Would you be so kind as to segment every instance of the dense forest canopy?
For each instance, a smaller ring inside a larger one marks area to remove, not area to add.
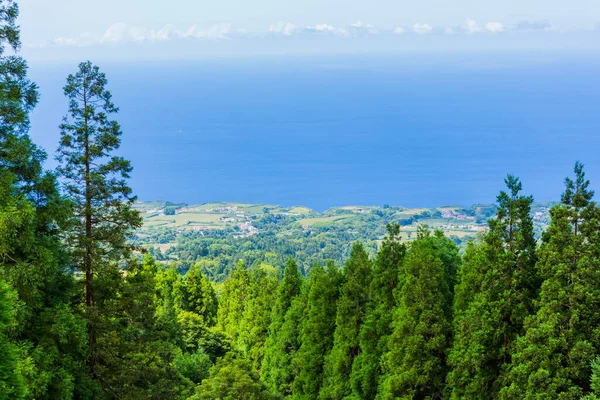
[[[178,258],[139,247],[141,219],[128,179],[133,166],[117,154],[122,134],[106,75],[90,61],[82,62],[66,80],[64,93],[68,101],[56,154],[59,165],[55,172],[43,169],[47,154],[28,138],[29,116],[38,99],[38,87],[27,78],[27,63],[19,55],[18,5],[13,1],[3,0],[0,9],[0,399],[446,399],[596,399],[600,394],[600,214],[581,163],[577,162],[560,199],[550,208],[548,224],[536,225],[533,198],[523,193],[521,180],[508,174],[491,216],[477,222],[488,227],[459,247],[456,239],[411,219],[416,226],[410,240],[402,233],[407,220],[397,217],[404,211],[386,206],[377,211],[388,226],[373,228],[384,240],[361,244],[349,222],[331,238],[307,234],[286,239],[276,235],[257,235],[244,223],[246,249],[230,249],[232,238],[194,236],[178,244]],[[256,226],[276,225],[282,217],[267,211]],[[167,205],[163,215],[175,215],[179,205]],[[314,262],[319,251],[322,262]]]

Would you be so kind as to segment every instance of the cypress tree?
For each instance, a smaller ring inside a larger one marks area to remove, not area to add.
[[[509,386],[503,389],[502,397],[507,399],[517,397],[529,399],[577,399],[590,391],[591,364],[598,354],[600,347],[600,315],[597,311],[600,306],[600,209],[592,200],[594,192],[589,189],[589,181],[585,179],[583,165],[577,162],[574,169],[575,179],[565,179],[566,188],[559,205],[554,206],[550,211],[551,225],[543,235],[537,267],[543,279],[537,312],[526,320],[524,333],[519,339],[514,353],[509,378]]]
[[[245,303],[248,299],[250,294],[250,276],[248,271],[241,263],[234,271],[229,278],[225,281],[217,313],[217,328],[222,332],[234,343],[238,340],[239,330],[239,325],[243,317],[245,307]]]
[[[5,282],[0,280],[0,353],[2,356],[0,358],[0,400],[23,399],[26,393],[22,375],[18,367],[18,360],[17,356],[18,348],[14,344],[9,341],[6,331],[15,323],[13,315],[14,301],[14,297],[9,286]]]
[[[325,358],[333,346],[333,335],[335,328],[335,318],[340,287],[343,281],[343,276],[333,263],[329,262],[326,269],[317,263],[310,270],[308,295],[305,318],[300,330],[300,347],[297,352],[294,362],[297,369],[297,374],[293,383],[293,399],[302,400],[317,399],[322,383]]]
[[[289,326],[283,327],[286,320],[286,316],[291,308],[295,298],[299,296],[302,288],[302,279],[300,273],[294,260],[290,258],[287,263],[284,272],[283,279],[278,289],[277,298],[273,308],[269,334],[265,347],[265,352],[261,370],[261,378],[268,388],[275,393],[281,393],[280,390],[287,390],[289,375],[283,370],[287,367],[284,363],[289,363],[295,350],[294,346],[288,346],[288,340],[294,339],[289,337],[291,335]],[[295,318],[300,305],[296,305],[293,314],[288,315],[287,319]]]
[[[510,175],[505,180],[509,193],[502,191],[497,199],[498,209],[496,218],[489,221],[489,229],[478,249],[471,244],[456,292],[455,317],[454,327],[455,337],[449,360],[451,367],[448,380],[452,398],[474,398],[481,399],[496,398],[500,389],[505,385],[506,372],[511,362],[511,354],[517,336],[523,332],[524,318],[532,311],[540,282],[535,269],[536,256],[536,244],[530,212],[533,197],[519,195],[523,187],[518,179]]]
[[[96,374],[106,397],[111,398],[136,398],[155,399],[176,398],[185,393],[186,389],[191,390],[193,386],[187,388],[183,379],[175,368],[173,361],[178,353],[177,347],[168,341],[168,336],[156,319],[156,287],[155,276],[158,268],[151,256],[147,254],[142,263],[131,261],[127,267],[125,275],[115,266],[105,269],[97,278],[98,283],[95,298],[98,308],[106,314],[107,318],[102,318],[97,326],[98,330]]]
[[[454,245],[439,231],[433,236],[422,227],[418,233],[417,240],[412,243],[405,259],[402,269],[403,283],[398,293],[398,306],[394,313],[392,325],[393,331],[388,340],[388,350],[382,358],[383,374],[376,398],[383,399],[407,398],[431,399],[441,399],[445,388],[446,362],[446,352],[451,339],[452,300],[448,272],[457,268],[454,256],[454,265],[445,265],[442,255],[449,248],[454,247],[454,255],[458,254]]]
[[[250,361],[253,368],[256,372],[260,372],[265,350],[265,346],[269,333],[269,328],[271,321],[271,314],[277,291],[278,280],[276,276],[261,268],[252,271],[250,279],[250,295],[248,301],[246,302],[239,328],[240,332],[237,343],[237,347],[242,353]]]
[[[200,268],[194,265],[189,269],[181,283],[178,287],[181,305],[180,306],[182,310],[192,312],[202,317],[204,324],[208,327],[215,325],[216,321],[218,305],[216,295],[213,287],[211,283],[201,271]]]
[[[58,170],[64,181],[64,188],[73,205],[73,227],[68,233],[67,241],[73,252],[74,264],[85,274],[85,299],[89,346],[88,367],[95,376],[97,333],[95,327],[97,318],[102,317],[102,311],[95,308],[94,289],[94,277],[102,273],[102,268],[128,257],[131,249],[127,239],[134,229],[141,226],[141,216],[131,208],[136,198],[127,184],[132,168],[128,160],[112,155],[120,146],[122,132],[117,121],[109,119],[111,115],[117,113],[118,109],[111,101],[111,93],[106,89],[107,81],[105,74],[100,72],[99,68],[88,61],[80,64],[77,73],[68,76],[63,92],[69,101],[69,110],[60,127],[61,137],[56,157],[60,164]]]
[[[341,288],[336,313],[336,327],[334,333],[334,342],[332,351],[326,356],[324,382],[320,395],[320,399],[340,399],[351,394],[350,376],[353,361],[360,353],[359,337],[360,327],[366,317],[369,289],[371,278],[371,263],[361,243],[355,243],[352,248],[351,254],[345,265],[344,272],[344,282]]]
[[[33,398],[52,398],[89,397],[93,388],[82,365],[86,356],[86,336],[84,323],[74,312],[71,302],[76,292],[75,282],[70,271],[65,269],[68,260],[60,240],[60,234],[66,226],[70,210],[69,205],[60,195],[55,175],[43,168],[47,154],[32,142],[28,133],[30,125],[29,115],[38,101],[37,86],[29,80],[27,63],[18,55],[21,45],[19,28],[16,22],[19,12],[16,1],[1,1],[0,6],[0,280],[4,280],[17,295],[15,306],[19,313],[11,332],[11,341],[19,347],[19,363],[27,396]],[[10,48],[12,55],[5,54]]]
[[[380,364],[380,358],[385,350],[387,338],[391,332],[391,324],[395,302],[394,294],[402,280],[400,276],[400,268],[406,252],[406,246],[400,242],[400,225],[392,224],[387,227],[388,233],[378,252],[374,263],[373,274],[369,292],[368,314],[360,329],[359,337],[361,352],[354,361],[352,368],[351,380],[354,397],[369,400],[374,399],[377,392],[378,381],[381,373]]]

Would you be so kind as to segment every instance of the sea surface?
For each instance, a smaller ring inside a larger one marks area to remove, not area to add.
[[[508,172],[522,178],[524,191],[541,201],[557,200],[576,159],[584,162],[593,187],[600,189],[600,57],[566,51],[562,53],[450,54],[407,53],[400,55],[353,55],[332,57],[268,57],[100,63],[107,76],[124,135],[120,154],[132,160],[134,168],[131,184],[140,199],[194,203],[229,201],[309,206],[321,211],[335,205],[400,205],[410,207],[493,203]],[[42,98],[32,117],[32,137],[52,155],[59,137],[58,126],[68,107],[61,91],[67,74],[76,71],[76,65],[31,62],[30,75],[39,85]]]

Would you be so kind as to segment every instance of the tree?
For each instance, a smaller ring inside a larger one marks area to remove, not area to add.
[[[27,396],[34,398],[51,398],[88,397],[93,389],[81,367],[86,351],[86,338],[81,319],[74,314],[71,301],[76,289],[72,274],[64,268],[67,262],[60,240],[60,233],[67,225],[69,205],[60,195],[54,174],[42,168],[47,154],[32,142],[29,136],[29,114],[37,104],[38,96],[37,86],[28,79],[26,62],[18,54],[21,45],[19,28],[16,24],[19,9],[14,1],[0,1],[0,277],[16,292],[15,307],[19,311],[11,331],[11,341],[19,347],[18,362]],[[13,51],[14,55],[5,55],[8,48]]]
[[[452,300],[449,284],[448,271],[455,268],[451,265],[445,265],[442,256],[446,241],[452,243],[439,231],[433,236],[422,227],[418,233],[417,240],[412,243],[405,259],[402,269],[403,283],[398,293],[398,306],[394,314],[392,325],[393,330],[387,342],[388,350],[382,358],[383,374],[378,391],[378,398],[383,399],[404,398],[441,399],[445,388],[446,364],[446,352],[451,339]]]
[[[359,338],[361,352],[355,359],[352,366],[351,381],[354,397],[367,400],[374,399],[376,395],[379,378],[381,374],[380,359],[386,348],[387,339],[391,332],[391,323],[396,303],[394,296],[404,278],[400,277],[401,267],[406,251],[406,246],[400,242],[400,226],[396,224],[391,224],[387,226],[388,233],[379,250],[375,260],[369,292],[368,312],[365,321],[361,326]]]
[[[590,385],[591,393],[583,397],[582,396],[582,400],[596,400],[600,399],[600,357],[596,357],[596,358],[591,364],[592,374],[590,380]]]
[[[197,387],[195,396],[190,397],[190,400],[211,400],[215,399],[230,400],[266,400],[277,399],[277,397],[270,393],[262,383],[259,378],[257,373],[253,371],[248,361],[230,353],[218,361],[211,369],[209,378],[204,380],[201,385]]]
[[[289,363],[292,355],[294,348],[287,345],[287,341],[285,337],[288,333],[283,327],[286,320],[286,316],[291,308],[294,300],[299,296],[302,288],[302,278],[294,260],[290,258],[286,265],[283,278],[278,289],[277,296],[272,312],[271,323],[269,329],[269,336],[266,342],[265,349],[265,353],[261,370],[261,379],[272,392],[284,394],[279,391],[284,390],[288,383],[288,374],[281,371],[288,366],[283,363]],[[288,315],[288,320],[292,317]]]
[[[340,287],[343,281],[342,275],[338,269],[333,263],[329,262],[326,269],[317,263],[310,269],[309,286],[305,318],[300,328],[300,335],[299,340],[301,344],[296,354],[294,362],[297,374],[293,382],[293,399],[317,399],[323,380],[323,373],[326,354],[330,351],[333,345],[333,335],[335,328],[335,318]]]
[[[109,118],[119,110],[111,101],[111,93],[106,89],[107,81],[105,74],[100,72],[99,68],[88,61],[80,64],[77,74],[68,76],[64,92],[69,101],[69,110],[60,127],[61,137],[56,157],[60,164],[58,170],[63,179],[65,192],[73,203],[73,227],[68,233],[67,241],[72,250],[74,263],[85,273],[85,298],[89,343],[88,367],[95,375],[96,351],[96,339],[95,320],[99,311],[95,309],[94,276],[98,274],[100,269],[112,262],[117,262],[128,256],[131,248],[127,240],[133,229],[141,227],[141,219],[138,212],[132,209],[135,197],[127,183],[132,167],[128,161],[112,154],[120,145],[121,130],[119,124]]]
[[[108,317],[99,319],[95,371],[106,397],[111,398],[134,398],[155,399],[176,398],[190,391],[193,387],[192,383],[185,380],[176,367],[175,361],[181,353],[176,346],[168,341],[169,336],[157,322],[155,297],[157,293],[155,278],[158,267],[148,254],[141,264],[133,259],[127,267],[125,277],[116,266],[106,267],[98,277],[98,283],[95,300],[98,307]]]
[[[544,280],[541,289],[537,312],[525,320],[525,332],[519,337],[513,354],[507,387],[502,390],[502,398],[514,398],[517,394],[521,398],[576,399],[590,392],[591,363],[598,355],[600,347],[600,336],[598,332],[600,317],[597,311],[600,306],[600,209],[592,200],[594,192],[589,189],[589,182],[585,177],[582,164],[576,162],[574,170],[576,180],[566,179],[564,192],[560,204],[550,209],[551,225],[542,237],[542,242],[539,252],[538,270]]]
[[[11,310],[14,306],[14,297],[8,285],[4,282],[0,280],[0,353],[3,357],[0,357],[0,400],[19,399],[24,398],[26,392],[22,376],[18,367],[17,348],[14,344],[9,341],[6,332],[11,325],[14,324],[14,319],[11,314]]]
[[[251,272],[250,296],[245,305],[239,328],[241,334],[238,336],[237,347],[245,357],[249,359],[255,372],[260,372],[261,367],[265,351],[265,346],[269,333],[269,328],[271,321],[271,314],[277,291],[278,283],[278,279],[275,275],[260,268]]]
[[[217,298],[213,287],[210,282],[197,266],[192,266],[185,275],[183,281],[179,286],[181,306],[182,310],[193,312],[203,318],[204,323],[208,328],[216,324],[217,305]]]
[[[217,315],[217,328],[227,336],[233,344],[237,341],[239,333],[239,324],[243,317],[246,302],[249,296],[250,286],[250,278],[248,270],[241,263],[233,272],[228,279],[224,282],[223,289]]]
[[[17,3],[9,0],[2,0],[0,4],[0,170],[10,171],[15,177],[15,183],[28,195],[40,189],[48,179],[52,179],[51,174],[43,173],[44,152],[32,143],[28,135],[30,123],[29,115],[38,102],[38,87],[27,78],[28,67],[26,61],[17,54],[21,47],[20,32],[16,22],[19,12]],[[14,55],[5,55],[7,47],[13,51]]]
[[[351,394],[350,375],[353,361],[360,353],[359,337],[360,327],[366,317],[369,289],[371,278],[371,263],[362,245],[358,242],[353,245],[350,256],[345,265],[344,272],[344,282],[341,288],[336,313],[336,327],[334,333],[334,343],[331,352],[326,356],[325,371],[323,387],[320,393],[320,399],[340,399]]]
[[[455,318],[454,328],[455,338],[449,358],[451,369],[448,378],[452,398],[496,398],[500,390],[505,384],[506,372],[511,363],[511,356],[517,336],[523,332],[523,324],[527,315],[532,312],[539,285],[539,279],[535,268],[536,256],[536,244],[530,212],[533,197],[519,195],[523,187],[518,179],[509,175],[505,180],[509,192],[502,191],[497,199],[498,209],[496,218],[489,221],[489,229],[479,247],[470,246],[456,291]]]

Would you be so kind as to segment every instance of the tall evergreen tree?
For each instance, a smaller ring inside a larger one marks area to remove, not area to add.
[[[146,255],[142,263],[131,261],[124,273],[115,266],[105,267],[103,273],[97,276],[98,283],[95,300],[99,309],[109,317],[100,319],[98,326],[98,335],[95,370],[103,390],[103,397],[110,398],[143,399],[158,399],[175,398],[190,393],[194,386],[182,378],[174,365],[174,360],[178,353],[176,346],[168,341],[169,337],[163,330],[163,326],[157,323],[155,298],[157,294],[155,278],[158,267],[150,256]]]
[[[94,277],[111,262],[118,262],[128,255],[131,247],[127,240],[133,229],[141,227],[141,219],[138,212],[132,209],[135,197],[127,183],[132,167],[128,161],[112,154],[120,147],[122,133],[119,124],[109,118],[119,110],[111,101],[111,93],[106,89],[107,81],[105,74],[100,72],[99,68],[88,61],[80,64],[77,74],[68,76],[64,92],[69,101],[69,110],[60,127],[62,135],[56,157],[60,164],[58,170],[64,181],[65,192],[73,203],[74,223],[67,239],[73,253],[74,264],[85,273],[85,302],[87,309],[89,346],[88,366],[95,375],[97,333],[95,327],[98,311],[95,307],[94,294]]]
[[[15,323],[13,315],[14,301],[11,295],[11,290],[5,282],[0,280],[0,353],[2,356],[0,358],[0,400],[22,399],[26,394],[22,376],[19,368],[17,355],[18,351],[17,346],[10,342],[7,335],[7,331],[11,325]]]
[[[230,400],[276,400],[278,397],[270,393],[260,380],[258,375],[252,368],[249,362],[242,358],[236,357],[231,353],[218,361],[211,369],[210,377],[202,382],[202,384],[197,387],[195,395],[189,398],[191,400],[211,400],[215,399]]]
[[[21,47],[20,30],[16,22],[19,14],[17,2],[10,0],[1,0],[0,5],[0,170],[10,171],[14,176],[17,184],[28,196],[33,191],[39,190],[45,180],[51,179],[51,175],[43,173],[43,164],[46,154],[32,142],[28,134],[30,123],[29,115],[38,102],[38,92],[37,87],[27,76],[28,67],[26,61],[17,54]],[[13,55],[6,55],[7,50],[12,50]]]
[[[535,268],[536,256],[536,244],[530,212],[533,197],[519,195],[523,187],[518,179],[510,175],[505,180],[509,193],[502,191],[498,197],[498,212],[496,218],[489,221],[489,229],[478,249],[470,247],[456,292],[455,319],[454,327],[455,337],[449,360],[451,367],[448,380],[452,398],[465,398],[483,399],[496,398],[500,389],[505,385],[506,372],[511,362],[511,354],[517,336],[523,332],[524,318],[532,312],[539,285],[539,279]]]
[[[368,314],[360,329],[360,344],[361,352],[356,358],[352,366],[351,380],[354,398],[370,400],[375,398],[379,379],[381,373],[380,364],[380,359],[385,349],[387,338],[391,332],[391,324],[395,302],[394,294],[402,280],[400,276],[401,267],[406,251],[406,246],[400,242],[400,225],[392,224],[387,227],[388,233],[378,252],[374,263],[373,274],[369,292]]]
[[[525,321],[525,332],[519,339],[514,352],[509,378],[509,384],[502,392],[502,398],[549,399],[577,399],[590,391],[591,364],[600,351],[600,315],[597,311],[600,307],[600,209],[592,199],[594,193],[590,189],[583,170],[583,165],[577,162],[574,169],[575,179],[565,179],[566,188],[560,203],[551,209],[551,225],[543,235],[539,254],[538,269],[544,281],[541,288],[538,311]]]
[[[265,350],[265,346],[269,333],[269,328],[271,321],[271,315],[272,309],[276,296],[278,284],[278,279],[276,275],[261,268],[254,270],[251,274],[250,296],[246,303],[239,328],[241,333],[238,338],[237,347],[251,363],[253,368],[256,372],[260,372]]]
[[[393,331],[388,340],[388,350],[382,358],[383,374],[377,397],[381,399],[411,398],[424,399],[441,399],[445,388],[446,364],[446,352],[451,339],[452,299],[449,283],[451,279],[448,272],[456,269],[457,249],[439,230],[433,235],[421,227],[416,241],[411,244],[402,268],[403,283],[398,293],[398,306],[394,314],[392,325]],[[444,252],[452,247],[456,248],[450,265],[445,265],[443,258]]]
[[[74,314],[71,301],[76,289],[72,275],[65,268],[66,258],[59,239],[60,231],[65,228],[69,210],[68,203],[60,196],[54,174],[43,169],[47,154],[33,143],[29,136],[29,114],[38,101],[37,86],[28,79],[26,62],[18,54],[21,45],[19,28],[16,24],[19,10],[15,1],[0,1],[0,279],[4,279],[17,293],[16,306],[19,312],[10,337],[19,347],[19,363],[27,396],[33,398],[50,398],[89,397],[91,388],[81,365],[85,359],[86,335],[82,320]],[[5,55],[10,48],[13,55]]]
[[[354,243],[350,256],[345,265],[344,272],[345,280],[341,288],[340,295],[337,306],[333,348],[326,358],[324,381],[320,395],[320,399],[341,399],[351,394],[350,376],[353,361],[360,353],[359,337],[360,327],[366,317],[370,283],[372,274],[370,261],[361,243]]]
[[[340,287],[343,281],[343,276],[333,263],[329,262],[326,269],[317,264],[310,269],[309,288],[305,318],[300,328],[300,347],[297,352],[294,362],[298,372],[293,383],[293,399],[306,400],[318,398],[319,393],[323,380],[323,374],[325,358],[333,346],[333,335],[335,328],[335,318]]]
[[[284,394],[279,390],[286,390],[288,383],[288,374],[283,371],[287,366],[282,364],[290,362],[292,355],[293,347],[288,346],[288,341],[289,329],[283,329],[286,320],[286,316],[291,308],[295,298],[300,295],[303,281],[295,261],[290,258],[286,265],[283,278],[279,286],[276,300],[272,312],[271,323],[269,329],[269,336],[266,342],[265,349],[265,353],[261,370],[261,379],[272,392]],[[292,319],[291,314],[287,319]]]
[[[218,307],[216,294],[212,285],[210,282],[197,266],[194,265],[189,269],[179,287],[181,307],[183,310],[193,312],[203,318],[204,324],[208,327],[215,325]]]
[[[250,276],[248,271],[241,263],[233,272],[229,278],[224,283],[217,315],[217,326],[219,330],[229,337],[232,343],[237,343],[239,332],[239,325],[243,317],[246,302],[250,294]]]

